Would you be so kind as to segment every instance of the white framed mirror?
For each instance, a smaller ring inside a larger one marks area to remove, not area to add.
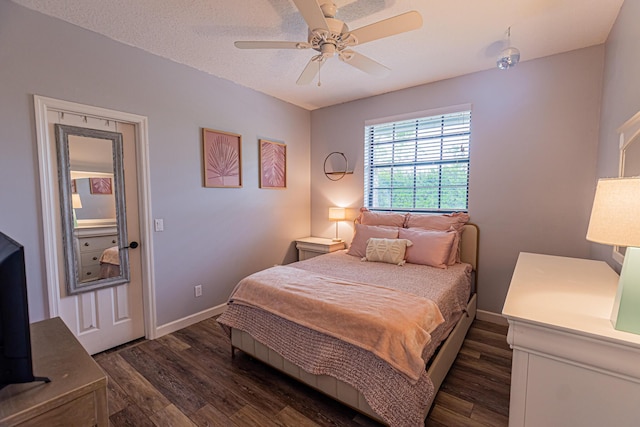
[[[620,146],[619,171],[619,177],[631,177],[640,176],[640,111],[618,129]],[[613,259],[622,265],[625,254],[625,247],[613,246]]]

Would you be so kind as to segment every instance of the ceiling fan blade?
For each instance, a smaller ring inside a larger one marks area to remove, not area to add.
[[[293,0],[297,8],[311,30],[322,29],[329,31],[329,28],[326,20],[317,0]]]
[[[236,48],[243,49],[307,49],[311,47],[308,43],[304,42],[275,41],[274,41],[236,41],[234,44]]]
[[[390,36],[413,30],[420,28],[423,22],[421,15],[416,11],[412,11],[365,26],[349,32],[350,35],[356,39],[354,44],[360,45],[371,41]]]
[[[321,60],[316,60],[314,56],[307,64],[305,68],[302,72],[296,83],[296,84],[301,85],[306,85],[312,82],[315,77],[318,73],[325,61]]]
[[[346,50],[340,53],[339,58],[344,62],[364,72],[381,78],[388,76],[391,71],[390,69],[368,57],[351,50]]]

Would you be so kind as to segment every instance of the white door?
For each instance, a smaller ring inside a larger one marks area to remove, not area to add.
[[[60,234],[58,245],[59,284],[58,289],[58,314],[90,354],[94,354],[144,336],[145,334],[143,300],[141,248],[129,249],[130,283],[72,295],[67,293],[64,254],[61,242],[62,227],[57,227]],[[96,117],[84,116],[74,113],[49,110],[47,114],[49,139],[55,145],[54,125],[58,123],[74,126],[121,133],[123,138],[123,152],[124,178],[126,201],[126,217],[128,242],[117,242],[119,247],[123,248],[133,241],[140,242],[139,206],[136,152],[136,134],[134,125]],[[91,226],[79,226],[76,230],[91,233]],[[85,167],[83,173],[90,173],[91,167]],[[78,224],[82,223],[83,219],[77,219]],[[58,190],[56,185],[50,188]],[[55,199],[60,203],[61,197]],[[55,222],[60,225],[60,219]]]

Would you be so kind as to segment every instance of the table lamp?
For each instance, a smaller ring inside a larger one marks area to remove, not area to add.
[[[344,221],[346,218],[346,209],[341,207],[330,207],[329,210],[329,221],[336,221],[336,233],[335,238],[331,239],[335,242],[340,242],[343,240],[338,237],[338,225],[339,221]]]
[[[608,245],[625,246],[626,250],[615,299],[611,316],[611,321],[615,329],[633,333],[640,334],[640,177],[628,178],[599,179],[597,186],[587,234],[587,240]]]
[[[80,196],[78,193],[73,193],[72,196],[72,204],[73,220],[74,228],[77,228],[78,222],[77,224],[76,209],[80,209],[82,208],[82,204]]]

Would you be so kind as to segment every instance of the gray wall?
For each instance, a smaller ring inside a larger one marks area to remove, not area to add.
[[[327,207],[335,205],[350,206],[354,212],[363,204],[363,145],[365,120],[467,103],[472,103],[472,125],[469,210],[472,221],[480,226],[479,308],[500,313],[519,251],[526,251],[587,258],[590,246],[585,239],[596,171],[604,46],[597,46],[537,60],[524,62],[508,72],[495,69],[313,111],[311,115],[311,230],[313,235],[332,237],[334,226],[327,219]],[[323,160],[331,151],[343,151],[356,171],[339,181],[331,182],[323,174]],[[341,235],[350,239],[351,223],[342,223]]]
[[[591,244],[584,240],[596,177],[616,175],[618,156],[616,128],[640,109],[640,58],[636,47],[640,34],[632,19],[640,15],[640,0],[626,0],[606,45],[522,63],[510,72],[491,70],[309,112],[258,93],[39,14],[4,0],[0,4],[0,229],[26,246],[31,321],[47,317],[40,202],[32,95],[36,94],[149,116],[150,129],[152,217],[165,219],[165,232],[154,234],[158,319],[160,325],[223,303],[238,279],[248,273],[296,257],[291,240],[307,234],[333,237],[334,225],[326,219],[328,206],[343,205],[356,209],[362,205],[364,120],[464,103],[473,104],[470,212],[473,221],[481,226],[480,308],[500,313],[518,252],[530,251],[610,260],[610,248]],[[201,176],[200,127],[208,127],[243,134],[243,189],[203,189]],[[288,143],[288,189],[284,191],[258,190],[257,140],[260,136]],[[322,161],[330,151],[344,151],[356,173],[336,182],[327,181],[322,172]],[[350,240],[351,224],[340,223],[340,235]],[[193,285],[203,284],[204,297],[193,299]]]
[[[0,0],[0,229],[25,246],[31,322],[48,317],[47,309],[38,165],[32,94],[39,95],[138,114],[149,117],[152,214],[154,218],[164,218],[165,231],[153,235],[158,325],[164,324],[225,302],[238,280],[245,275],[272,265],[296,259],[292,239],[308,235],[310,214],[309,173],[310,143],[310,112],[223,80],[161,58],[19,6],[6,0]],[[202,126],[242,134],[243,189],[208,189],[202,187],[201,130]],[[283,191],[258,189],[258,138],[267,138],[288,143],[288,188]],[[196,284],[203,285],[203,297],[195,299],[193,289]]]
[[[598,155],[597,177],[613,177],[618,176],[619,153],[619,135],[616,130],[640,110],[640,52],[638,48],[640,44],[640,27],[637,22],[640,15],[640,0],[625,0],[620,12],[607,40],[606,45],[603,91],[603,98],[600,121],[600,143]],[[604,260],[619,271],[621,266],[611,259],[612,247],[598,244],[593,244],[591,254],[593,258]],[[596,182],[592,183],[594,190]]]

